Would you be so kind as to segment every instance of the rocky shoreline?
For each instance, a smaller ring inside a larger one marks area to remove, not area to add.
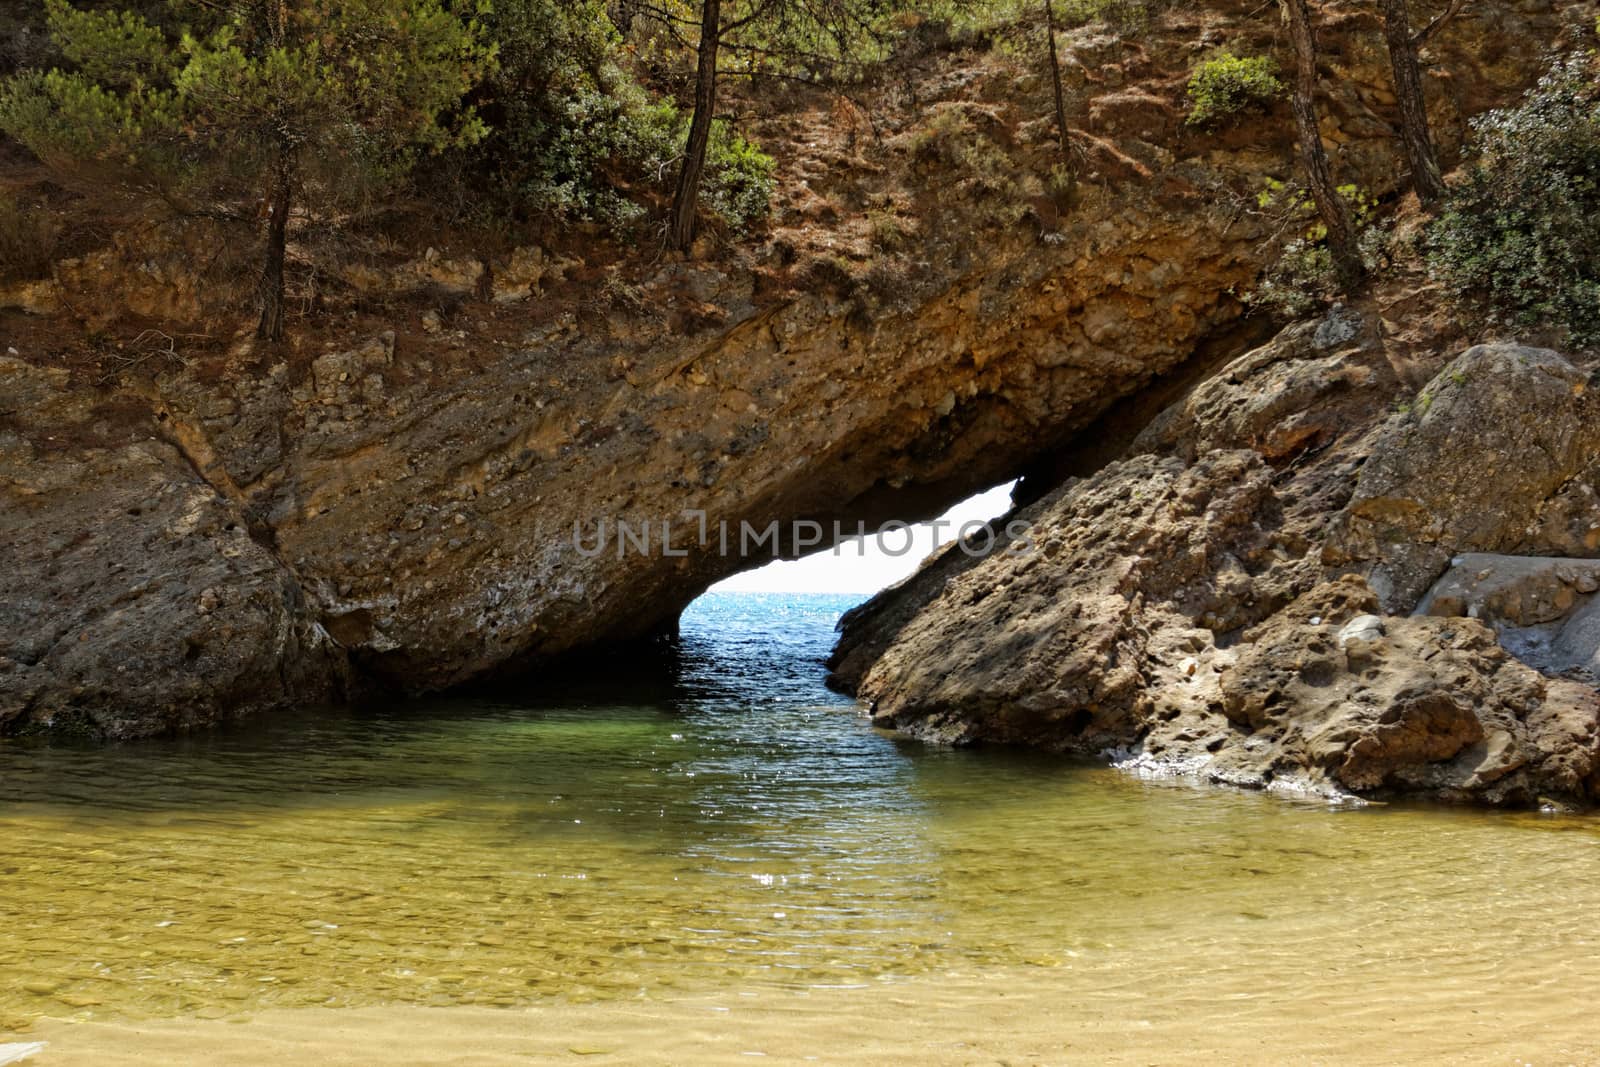
[[[1230,365],[1158,417],[1123,458],[1022,510],[1035,550],[973,561],[954,551],[843,620],[833,682],[868,702],[875,721],[936,743],[1010,742],[1098,756],[1147,772],[1197,774],[1222,784],[1371,797],[1408,793],[1497,805],[1583,807],[1600,796],[1600,707],[1592,673],[1597,657],[1595,456],[1600,413],[1583,371],[1555,352],[1503,343],[1467,349],[1413,395],[1379,388],[1386,363],[1380,329],[1354,313],[1288,332]]]
[[[804,93],[760,129],[784,176],[762,241],[651,259],[605,245],[395,253],[352,264],[292,250],[323,281],[316,308],[284,344],[256,343],[223,322],[238,309],[197,274],[208,230],[177,224],[148,246],[122,236],[0,296],[0,556],[0,733],[123,739],[182,731],[295,706],[443,692],[511,673],[532,681],[563,658],[661,632],[707,586],[763,560],[744,552],[582,551],[577,534],[599,523],[866,526],[931,517],[967,494],[1021,476],[1031,552],[947,553],[846,619],[832,680],[869,703],[878,722],[933,741],[1023,743],[1193,771],[1247,787],[1290,781],[1366,796],[1408,791],[1495,804],[1588,804],[1597,791],[1596,657],[1600,426],[1587,368],[1554,351],[1505,343],[1472,347],[1426,280],[1401,264],[1355,306],[1277,332],[1239,299],[1277,253],[1272,221],[1252,206],[1298,165],[1284,104],[1214,135],[1184,122],[1185,90],[1200,38],[1272,49],[1276,22],[1232,3],[1171,14],[1132,48],[1089,27],[1071,33],[1062,60],[1084,131],[1085,176],[1065,207],[1043,184],[1058,154],[1037,71],[980,43],[930,45],[894,79],[861,89],[875,122],[842,96]],[[1375,201],[1403,196],[1388,61],[1378,20],[1354,8],[1327,22],[1324,133],[1345,176]],[[1541,0],[1466,11],[1433,45],[1453,72],[1433,126],[1446,151],[1460,147],[1469,116],[1517,98],[1535,75],[1525,44],[1563,39],[1571,14]]]

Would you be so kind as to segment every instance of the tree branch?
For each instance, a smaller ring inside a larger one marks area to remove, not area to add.
[[[1465,5],[1466,0],[1450,0],[1448,7],[1412,37],[1412,46],[1419,49],[1456,16]]]
[[[730,34],[745,26],[762,18],[773,5],[773,0],[764,0],[753,8],[743,17],[722,25],[718,31],[719,37],[725,39]]]

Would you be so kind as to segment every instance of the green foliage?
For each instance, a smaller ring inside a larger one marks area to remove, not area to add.
[[[998,130],[993,118],[980,106],[942,106],[930,120],[908,137],[906,144],[916,164],[940,172],[937,179],[970,204],[971,215],[985,225],[1011,225],[1023,218],[1030,207],[1021,180],[1026,174],[988,131]]]
[[[868,213],[868,222],[873,248],[877,251],[891,254],[900,250],[905,244],[909,236],[906,224],[902,222],[892,209],[880,208]]]
[[[64,169],[88,169],[134,179],[146,170],[176,171],[180,163],[173,151],[182,124],[173,91],[137,84],[117,93],[74,74],[54,70],[46,72],[25,71],[9,80],[0,92],[0,126],[45,162]]]
[[[892,42],[891,22],[911,6],[901,0],[721,0],[723,26],[738,27],[723,32],[719,70],[756,76],[773,75],[810,81],[838,83],[855,80],[869,64],[885,57]],[[692,19],[698,19],[698,2],[677,3]]]
[[[627,194],[631,186],[652,181],[672,157],[676,117],[671,106],[649,105],[639,91],[608,93],[593,85],[576,87],[531,112],[523,124],[498,132],[507,166],[496,172],[516,212],[563,222],[601,222],[619,231],[643,214],[644,208]]]
[[[1036,0],[923,0],[914,12],[899,12],[885,22],[905,34],[947,35],[951,32],[988,31],[1015,21],[1027,11],[1037,11]]]
[[[1303,236],[1305,240],[1312,243],[1324,241],[1327,235],[1326,225],[1317,215],[1314,201],[1309,190],[1268,176],[1256,198],[1257,207],[1265,212],[1283,217],[1304,216],[1311,221]],[[1345,202],[1353,224],[1358,231],[1364,230],[1374,221],[1378,205],[1377,200],[1352,182],[1336,186],[1336,192]]]
[[[725,121],[717,120],[713,125],[707,157],[706,172],[700,191],[701,200],[736,233],[743,233],[767,216],[774,185],[775,161],[752,143],[735,133]]]
[[[670,193],[670,182],[686,136],[687,122],[670,101],[654,101],[622,65],[622,42],[599,0],[497,0],[492,11],[481,18],[485,36],[495,44],[498,64],[472,98],[490,130],[481,142],[429,167],[427,183],[454,214],[493,228],[521,220],[564,225],[595,222],[621,237]],[[719,122],[709,149],[701,200],[738,232],[766,213],[772,185],[772,161]]]
[[[903,21],[909,8],[925,19],[947,24],[953,30],[986,33],[1004,29],[1020,21],[1034,26],[1039,22],[1043,0],[920,0],[915,5],[893,4],[889,8],[900,13],[896,16]],[[1068,30],[1098,22],[1119,35],[1131,35],[1144,29],[1161,10],[1169,5],[1170,0],[1054,0],[1057,28]],[[1007,49],[1023,49],[1022,45],[1002,44],[997,37],[996,46]]]
[[[1426,234],[1429,265],[1465,307],[1486,322],[1514,327],[1564,327],[1577,345],[1600,345],[1600,83],[1594,58],[1575,55],[1559,62],[1516,107],[1489,113],[1474,120],[1476,157],[1461,181],[1452,186],[1445,208]]]
[[[1059,24],[1066,27],[1100,22],[1119,34],[1134,34],[1144,29],[1164,5],[1163,0],[1061,0],[1058,9]]]
[[[1320,220],[1309,192],[1296,185],[1269,178],[1257,198],[1257,208],[1287,225],[1305,224],[1283,247],[1277,260],[1265,271],[1256,288],[1245,296],[1245,302],[1283,318],[1304,317],[1329,306],[1341,298],[1341,290],[1332,254],[1326,244],[1327,228]],[[1337,193],[1344,199],[1358,234],[1358,251],[1368,271],[1377,271],[1389,253],[1389,232],[1377,220],[1377,201],[1355,184],[1337,186]]]
[[[170,74],[171,70],[166,40],[160,30],[133,11],[78,11],[62,0],[46,0],[45,6],[52,36],[63,54],[89,82],[118,87],[128,87]]]
[[[362,205],[396,200],[397,184],[408,174],[445,213],[498,227],[519,220],[564,224],[595,222],[623,232],[667,196],[688,123],[670,102],[654,102],[622,66],[622,43],[600,0],[306,0],[286,6],[287,23],[275,27],[273,0],[127,0],[78,8],[63,0],[46,0],[29,31],[49,30],[52,69],[28,68],[0,83],[0,126],[51,166],[82,180],[118,186],[211,214],[253,219],[271,171],[286,154],[292,159],[296,201],[325,220],[348,220]],[[737,233],[766,215],[775,176],[771,158],[719,121],[710,146],[701,200]],[[817,24],[789,19],[768,24],[764,40],[802,42]],[[819,37],[808,44],[827,55],[831,46]],[[757,53],[741,53],[740,65],[753,66]]]
[[[434,176],[440,189],[453,195],[456,212],[491,224],[522,218],[564,223],[600,222],[620,231],[645,211],[631,193],[634,186],[651,183],[673,155],[674,112],[656,107],[615,61],[620,42],[599,0],[499,0],[481,20],[485,36],[496,45],[498,64],[473,96],[490,129],[482,142],[454,158]]]
[[[332,206],[365,185],[361,179],[387,179],[408,169],[418,155],[480,140],[485,126],[471,108],[458,106],[463,95],[493,62],[492,49],[480,39],[476,22],[439,0],[318,0],[286,6],[282,25],[274,25],[276,5],[264,0],[217,6],[197,0],[172,0],[159,24],[127,9],[77,10],[63,0],[46,0],[50,30],[68,68],[25,72],[9,79],[0,95],[0,125],[49,164],[103,178],[117,178],[205,202],[258,190],[264,168],[290,155],[305,183],[315,184],[318,202]]]
[[[975,127],[965,110],[959,107],[948,107],[938,110],[928,122],[915,130],[909,138],[908,147],[914,160],[920,164],[929,166],[939,164],[952,165],[958,162],[961,154],[977,135]]]
[[[1223,52],[1199,64],[1191,74],[1187,88],[1190,110],[1186,123],[1193,125],[1208,125],[1240,114],[1249,108],[1263,105],[1283,93],[1285,86],[1277,76],[1277,62],[1270,56],[1242,57]]]

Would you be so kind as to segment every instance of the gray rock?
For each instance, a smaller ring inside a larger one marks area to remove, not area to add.
[[[1467,553],[1455,557],[1449,570],[1427,591],[1415,610],[1416,614],[1471,617],[1493,626],[1534,627],[1566,617],[1586,595],[1594,592],[1600,579],[1600,560],[1594,560],[1478,553]]]
[[[176,447],[143,434],[103,440],[75,456],[41,448],[19,463],[0,453],[0,557],[6,560],[6,581],[0,587],[0,657],[10,664],[0,675],[0,734],[47,731],[120,739],[200,726],[231,718],[334,699],[344,693],[344,656],[319,626],[293,575],[270,551],[252,539],[240,512],[203,480]],[[71,405],[95,400],[46,390],[22,417],[23,431],[50,445],[50,432],[73,424]],[[0,366],[0,378],[39,380],[46,371]]]
[[[1344,648],[1355,642],[1371,642],[1381,639],[1385,633],[1384,621],[1377,615],[1365,614],[1353,618],[1342,627],[1337,638],[1338,647]]]
[[[1326,317],[1317,323],[1313,337],[1313,344],[1316,349],[1327,351],[1347,344],[1359,337],[1365,323],[1361,314],[1338,303],[1328,313]]]
[[[1558,632],[1550,648],[1550,666],[1556,670],[1582,669],[1593,679],[1600,679],[1600,598],[1592,597],[1570,616]]]
[[[1590,463],[1600,446],[1600,406],[1587,389],[1587,376],[1555,352],[1509,344],[1476,345],[1455,359],[1379,431],[1350,502],[1338,520],[1323,557],[1329,565],[1359,564],[1389,611],[1410,611],[1457,553],[1474,551],[1502,553],[1523,550],[1547,500]]]

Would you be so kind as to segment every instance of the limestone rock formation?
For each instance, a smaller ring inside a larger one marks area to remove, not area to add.
[[[124,738],[342,697],[342,654],[318,624],[292,574],[266,548],[252,540],[240,512],[197,475],[179,451],[165,441],[141,435],[132,440],[115,426],[117,412],[73,410],[72,395],[62,391],[64,372],[48,373],[13,359],[0,359],[0,391],[18,406],[12,428],[0,433],[0,557],[5,559],[6,581],[0,591],[0,731],[39,730]]]
[[[1329,564],[1360,566],[1390,610],[1409,610],[1457,552],[1496,552],[1543,555],[1572,549],[1573,502],[1551,500],[1589,468],[1600,448],[1600,401],[1588,391],[1589,376],[1555,352],[1509,344],[1477,345],[1460,355],[1384,425],[1362,470],[1354,497],[1325,553]],[[1547,507],[1552,507],[1549,533],[1541,520]]]
[[[1545,797],[1582,802],[1600,785],[1600,700],[1589,687],[1545,678],[1501,649],[1492,630],[1472,619],[1423,616],[1375,618],[1379,600],[1358,577],[1351,576],[1315,588],[1243,639],[1236,662],[1219,677],[1221,711],[1243,736],[1220,748],[1209,773],[1239,784],[1264,784],[1280,774],[1353,792],[1420,792],[1447,798],[1527,805]],[[1167,744],[1164,729],[1157,728],[1146,749],[1160,752]]]
[[[1254,116],[1225,136],[1202,135],[1182,124],[1183,89],[1201,32],[1271,50],[1277,25],[1249,3],[1173,11],[1129,49],[1078,32],[1065,63],[1081,109],[1085,175],[1067,212],[1046,185],[1059,153],[1036,70],[1000,56],[974,68],[974,48],[931,48],[873,91],[874,122],[834,122],[845,103],[820,92],[757,131],[779,157],[780,185],[771,232],[750,249],[664,262],[599,257],[575,247],[481,257],[453,250],[346,276],[317,294],[327,304],[281,348],[227,339],[62,368],[62,335],[104,334],[132,313],[163,322],[204,319],[214,294],[191,268],[206,234],[196,221],[171,248],[132,240],[60,265],[48,291],[62,310],[53,329],[0,310],[20,362],[0,396],[1,542],[20,560],[0,598],[8,617],[0,731],[73,723],[107,734],[149,733],[333,693],[348,662],[360,676],[408,693],[436,691],[655,630],[716,579],[760,561],[772,548],[719,550],[717,531],[816,521],[827,545],[858,523],[920,518],[1066,450],[1114,404],[1179,371],[1238,325],[1245,290],[1271,255],[1270,225],[1250,208],[1266,182],[1293,172],[1294,149],[1282,116]],[[1367,451],[1361,433],[1408,373],[1377,318],[1364,314],[1289,334],[1196,392],[1122,463],[1046,499],[1038,521],[1074,515],[1085,530],[1044,530],[1048,556],[1017,556],[1015,579],[1039,610],[1038,637],[1059,608],[1057,569],[1082,552],[1099,566],[1072,579],[1088,599],[1069,632],[1120,658],[1104,669],[1062,642],[1087,673],[1034,663],[1012,629],[1014,682],[991,674],[1010,735],[1039,739],[1054,715],[1085,744],[1141,720],[1174,670],[1187,691],[1211,684],[1231,641],[1320,578],[1321,525],[1345,505]],[[1325,27],[1340,76],[1327,82],[1326,131],[1345,175],[1373,196],[1399,191],[1396,140],[1384,118],[1389,72],[1375,21],[1355,12]],[[1534,73],[1508,43],[1556,39],[1560,20],[1549,3],[1474,7],[1435,42],[1455,72],[1435,125],[1446,147],[1458,142],[1468,114],[1511,98]],[[867,612],[904,633],[858,642],[840,682],[877,670],[890,709],[909,725],[927,708],[949,718],[988,653],[977,633],[960,635],[961,669],[943,672],[937,702],[898,680],[895,642],[922,638],[921,611],[988,588],[951,558],[937,597],[913,583],[895,611]],[[1549,486],[1550,543],[1585,539],[1586,473]],[[618,523],[649,530],[647,550],[622,545]],[[1058,716],[1053,692],[1087,712]]]
[[[1178,665],[1196,655],[1206,671],[1216,650],[1212,633],[1232,631],[1263,616],[1293,583],[1291,564],[1273,534],[1280,520],[1268,469],[1253,452],[1211,452],[1193,465],[1146,456],[1119,463],[1038,503],[1019,516],[1030,521],[1028,534],[945,586],[939,596],[905,626],[858,686],[878,722],[937,740],[998,740],[1093,752],[1127,742],[1168,698],[1181,699],[1194,684]]]
[[[1018,742],[1109,756],[1134,769],[1203,775],[1221,783],[1345,795],[1411,793],[1497,804],[1587,804],[1600,795],[1600,703],[1592,684],[1600,560],[1462,553],[1461,547],[1539,548],[1548,501],[1563,500],[1561,530],[1600,520],[1600,511],[1571,508],[1572,486],[1594,453],[1585,374],[1556,353],[1507,345],[1476,347],[1457,357],[1395,415],[1405,391],[1370,309],[1297,326],[1220,370],[1155,419],[1125,458],[1027,508],[1029,552],[1005,551],[959,570],[950,556],[847,618],[835,677],[869,701],[877,721],[932,740]]]

